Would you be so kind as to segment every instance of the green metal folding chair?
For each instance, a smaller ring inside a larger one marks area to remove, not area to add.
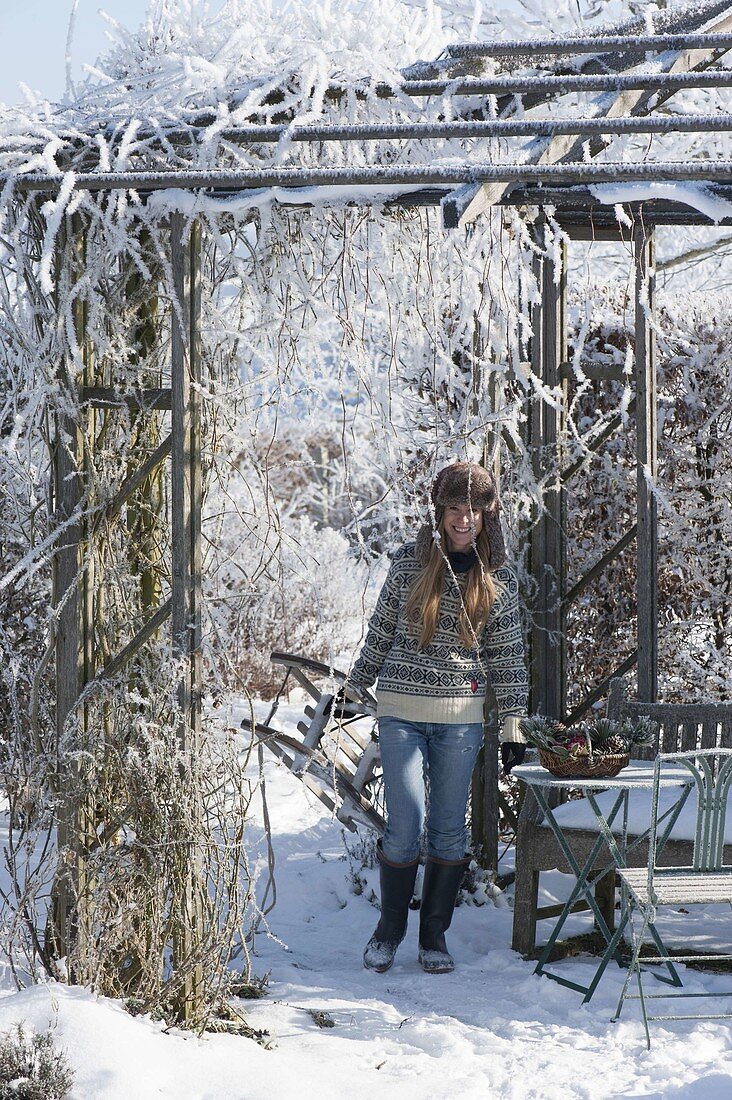
[[[646,1003],[648,999],[717,996],[731,998],[732,994],[672,992],[646,993],[643,988],[643,971],[649,964],[658,963],[670,966],[671,959],[655,927],[658,908],[662,906],[685,906],[697,904],[732,903],[732,865],[724,863],[724,836],[729,792],[732,785],[732,749],[709,749],[689,752],[659,755],[655,761],[648,868],[625,868],[618,871],[622,887],[628,891],[627,916],[624,923],[632,928],[632,959],[613,1020],[619,1019],[625,999],[639,998],[647,1043],[650,1050],[649,1020],[718,1019],[732,1018],[732,1013],[649,1015]],[[696,794],[696,821],[691,865],[682,867],[659,866],[657,862],[659,843],[659,775],[664,765],[671,763],[689,768]],[[674,955],[672,963],[732,960],[731,954],[690,955]],[[659,946],[659,956],[651,958],[640,956],[645,937],[649,930]],[[637,977],[638,994],[629,993],[633,973]],[[636,929],[633,919],[635,910],[642,920],[640,929]]]

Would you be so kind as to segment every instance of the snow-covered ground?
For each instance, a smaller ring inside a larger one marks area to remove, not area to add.
[[[77,1100],[286,1100],[359,1100],[363,1098],[418,1100],[509,1098],[543,1100],[572,1098],[653,1097],[716,1100],[732,1097],[732,1057],[729,1021],[655,1024],[650,1054],[646,1049],[636,1002],[627,1004],[621,1023],[610,1023],[624,974],[610,967],[590,1005],[581,1005],[579,995],[533,973],[533,966],[510,951],[511,908],[467,905],[457,908],[448,940],[458,966],[453,975],[426,976],[417,965],[417,914],[412,914],[408,935],[390,972],[382,976],[363,970],[361,952],[378,916],[367,889],[355,894],[351,869],[358,864],[346,851],[342,829],[284,768],[268,758],[265,768],[277,863],[277,904],[255,942],[255,970],[270,975],[265,999],[243,1002],[250,1025],[269,1032],[273,1046],[268,1050],[245,1038],[217,1035],[198,1038],[125,1013],[116,1002],[95,998],[84,990],[55,985],[14,992],[8,975],[0,1001],[0,1030],[22,1020],[41,1031],[51,1024],[77,1075],[72,1095]],[[687,988],[730,990],[726,1008],[732,1012],[732,979],[684,971]],[[596,961],[580,958],[557,964],[566,976],[585,982]],[[248,842],[253,853],[265,850],[262,826],[253,822]],[[554,874],[543,884],[548,893],[561,895],[569,880]],[[335,1026],[319,1027],[311,1013],[326,1012]],[[732,929],[732,913],[728,923],[714,919],[718,931]],[[376,871],[366,872],[368,884],[376,884]]]

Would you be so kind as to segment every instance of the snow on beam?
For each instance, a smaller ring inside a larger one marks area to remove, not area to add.
[[[614,50],[625,52],[640,52],[697,49],[719,49],[728,50],[732,48],[732,35],[721,34],[689,33],[691,34],[586,36],[571,38],[542,38],[484,43],[459,43],[448,45],[447,50],[452,58],[469,58],[487,56],[531,55],[536,53],[565,55],[604,52]]]
[[[722,88],[732,86],[732,70],[712,69],[701,72],[695,71],[684,73],[632,73],[560,75],[549,74],[540,76],[470,77],[452,80],[408,80],[398,87],[399,92],[413,97],[439,95],[471,95],[549,93],[560,95],[576,91],[665,90],[691,88]],[[396,93],[390,87],[383,86],[391,97]],[[376,92],[381,93],[381,85]]]
[[[654,34],[678,35],[683,33],[685,37],[701,28],[707,33],[721,33],[720,27],[709,27],[710,22],[726,12],[730,5],[729,0],[691,0],[687,3],[654,11],[652,17]],[[644,13],[624,20],[597,28],[593,39],[612,37],[628,38],[649,33],[647,17]],[[439,77],[455,63],[455,58],[447,56],[431,62],[417,61],[403,71],[405,77],[426,79]],[[504,66],[510,68],[522,59],[521,53],[507,56]],[[616,67],[617,55],[603,58],[605,70]],[[552,42],[559,41],[553,37]]]
[[[451,192],[442,199],[441,204],[443,227],[447,229],[454,229],[459,227],[462,221],[469,222],[474,220],[484,211],[480,201],[484,190],[482,184],[471,183],[463,186]]]
[[[732,186],[648,182],[644,184],[601,185],[556,187],[539,185],[515,188],[509,196],[504,196],[497,205],[537,206],[550,205],[555,209],[555,218],[573,239],[583,239],[586,230],[589,240],[604,234],[616,238],[620,235],[627,236],[627,228],[618,223],[615,207],[619,204],[632,215],[642,204],[644,220],[649,224],[732,225]]]
[[[578,137],[558,136],[536,140],[533,159],[535,164],[548,167],[588,160],[586,142]],[[662,101],[668,98],[670,93],[659,93],[622,91],[603,108],[602,114],[604,118],[638,116],[649,113],[654,94]],[[659,60],[666,71],[670,73],[687,72],[692,69],[701,67],[715,59],[713,50],[684,48],[680,52],[665,54]],[[728,34],[732,35],[732,15],[726,5],[724,11],[713,26],[708,28],[719,40]],[[491,184],[485,183],[484,205],[491,205],[499,201],[506,188],[506,184]],[[607,66],[628,68],[626,53],[607,55],[605,62]],[[679,17],[682,23],[689,13],[688,9],[682,11]],[[602,145],[602,139],[596,139],[596,144]],[[689,42],[691,35],[687,35],[684,41]],[[581,182],[584,177],[580,176],[575,182]],[[621,173],[615,178],[626,178]],[[598,147],[592,155],[601,151]],[[691,178],[683,175],[678,179]]]
[[[130,190],[142,193],[167,189],[235,191],[280,189],[282,194],[258,196],[256,201],[296,201],[298,195],[307,203],[334,201],[387,201],[396,195],[387,193],[392,187],[504,183],[525,185],[544,182],[574,184],[667,181],[696,181],[714,183],[732,183],[732,161],[659,161],[633,163],[566,161],[550,164],[497,164],[465,163],[424,166],[305,168],[275,168],[229,172],[204,170],[143,172],[80,173],[74,177],[74,189],[91,191]],[[67,176],[32,174],[16,177],[0,174],[0,182],[5,183],[12,178],[19,191],[57,192]],[[363,186],[374,190],[359,191]]]
[[[216,136],[228,141],[259,143],[273,143],[285,138],[294,142],[361,141],[366,140],[435,139],[497,137],[502,138],[566,135],[691,132],[724,132],[732,130],[732,114],[689,114],[622,118],[596,118],[540,119],[528,117],[518,120],[497,119],[474,121],[439,121],[404,123],[355,123],[344,125],[329,124],[250,126],[241,126],[224,129]]]

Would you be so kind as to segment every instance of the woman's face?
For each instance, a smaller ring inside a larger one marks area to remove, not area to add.
[[[448,542],[448,549],[454,551],[467,551],[474,543],[483,528],[483,519],[481,510],[471,510],[466,503],[465,505],[446,507],[444,524]]]

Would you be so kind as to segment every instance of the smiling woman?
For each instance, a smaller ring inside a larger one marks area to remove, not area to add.
[[[500,520],[497,486],[490,471],[463,461],[442,469],[431,489],[432,521],[420,530],[415,541],[398,549],[380,594],[362,650],[349,678],[351,683],[368,689],[378,677],[377,712],[387,814],[383,840],[379,848],[382,917],[364,952],[364,966],[381,973],[389,969],[404,934],[420,856],[421,833],[426,823],[427,854],[420,919],[419,960],[426,973],[446,973],[455,967],[444,940],[467,862],[466,811],[471,774],[483,739],[483,717],[486,689],[489,680],[495,692],[503,725],[504,750],[511,744],[513,763],[523,756],[522,736],[516,727],[526,708],[527,686],[516,576],[507,565]],[[429,808],[425,792],[425,779],[429,781]]]

